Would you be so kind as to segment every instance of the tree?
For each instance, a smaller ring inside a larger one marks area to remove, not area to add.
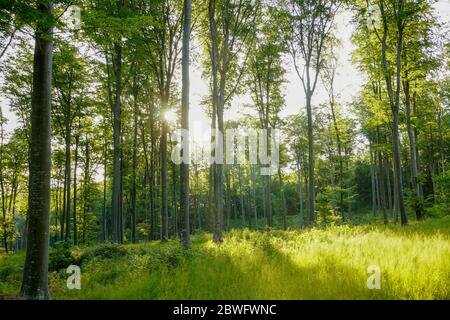
[[[230,0],[208,0],[208,41],[209,67],[211,72],[212,112],[212,133],[215,137],[212,141],[219,150],[224,144],[223,136],[224,130],[224,121],[223,116],[225,107],[237,90],[245,67],[245,63],[239,69],[238,62],[239,56],[244,52],[243,61],[247,62],[248,51],[244,51],[244,44],[251,43],[255,24],[260,8],[260,2],[247,0],[242,1]],[[213,155],[215,159],[214,169],[210,171],[214,173],[214,187],[215,207],[213,240],[217,243],[222,242],[223,216],[224,207],[223,200],[224,187],[223,180],[223,159],[217,159],[223,156],[218,153]],[[218,32],[219,28],[223,29],[223,34]]]
[[[311,103],[324,62],[324,55],[327,44],[332,36],[332,29],[334,25],[334,19],[341,5],[341,1],[289,0],[286,12],[284,13],[288,20],[288,26],[285,31],[288,48],[293,60],[295,70],[302,84],[306,100],[306,107],[308,123],[308,164],[309,168],[308,172],[309,176],[308,202],[309,220],[311,224],[316,220],[315,213],[315,181],[314,170],[315,166],[314,153],[314,139],[313,130],[312,107]],[[299,65],[301,59],[303,62],[303,66]]]
[[[31,143],[29,185],[29,212],[27,234],[27,245],[22,286],[20,295],[20,299],[48,299],[48,250],[50,206],[50,159],[51,155],[50,144],[50,121],[51,99],[52,50],[53,18],[53,2],[40,1],[37,8],[41,16],[37,22],[35,34],[35,45],[33,69],[33,86],[31,120]]]
[[[267,148],[269,148],[271,139],[271,129],[276,127],[280,123],[279,114],[284,105],[284,99],[281,87],[284,81],[285,70],[282,65],[282,55],[285,51],[284,45],[271,25],[273,20],[273,11],[269,8],[264,11],[260,20],[257,32],[258,35],[255,44],[251,43],[249,45],[253,47],[249,56],[246,84],[250,90],[252,99],[257,112],[261,128],[265,129],[267,133],[266,138],[266,142]],[[267,226],[272,227],[273,223],[272,218],[271,181],[272,177],[272,173],[265,177],[266,180],[264,194],[265,211],[267,219]],[[266,167],[271,171],[271,166],[269,162]],[[269,155],[266,149],[267,157]],[[281,179],[281,172],[279,176]]]
[[[184,0],[184,15],[182,61],[182,108],[181,127],[185,130],[189,131],[189,57],[190,49],[189,45],[191,30],[191,23],[192,5],[191,0]],[[189,163],[181,163],[181,205],[183,217],[182,243],[186,249],[189,245],[190,226],[189,217]],[[189,141],[184,144],[183,155],[187,154],[190,158]]]

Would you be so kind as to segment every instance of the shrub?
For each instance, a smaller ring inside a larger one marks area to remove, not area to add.
[[[72,245],[68,242],[57,242],[54,246],[50,251],[49,256],[49,271],[55,271],[66,268],[70,265],[76,263],[76,259],[72,255]]]
[[[101,244],[103,245],[96,246],[82,253],[79,258],[79,262],[81,263],[87,260],[90,260],[94,258],[101,259],[114,259],[122,257],[128,255],[128,251],[124,247],[117,244]]]

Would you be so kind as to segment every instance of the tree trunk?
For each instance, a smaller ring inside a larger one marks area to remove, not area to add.
[[[240,164],[238,164],[238,177],[240,202],[241,215],[243,226],[245,226],[245,214],[244,203],[242,185],[242,169]]]
[[[69,240],[71,236],[71,220],[70,222],[71,214],[71,148],[71,116],[72,118],[71,111],[71,107],[70,102],[67,107],[66,120],[66,126],[65,149],[65,176],[66,174],[65,181],[66,184],[65,189],[65,220],[66,218],[65,227],[65,238],[64,236],[65,242]]]
[[[415,208],[416,218],[418,221],[422,219],[422,210],[420,209],[421,195],[420,187],[418,181],[417,182],[418,166],[416,156],[416,152],[415,137],[411,122],[411,106],[410,89],[410,85],[409,80],[403,81],[403,86],[405,98],[405,102],[407,131],[409,142],[410,159],[411,173],[411,181],[412,187],[415,192],[416,202],[417,202]]]
[[[136,79],[134,79],[135,82],[133,88],[134,104],[133,113],[134,111],[133,124],[133,145],[132,168],[132,179],[131,202],[131,233],[132,243],[136,243],[136,214],[137,216],[136,207],[136,195],[137,189],[136,185],[137,155],[137,145],[138,123],[138,105],[137,101],[138,95],[138,89]]]
[[[177,189],[177,167],[175,163],[172,163],[172,204],[173,220],[174,238],[178,237],[178,210]]]
[[[107,188],[107,145],[106,132],[106,128],[105,130],[105,136],[103,150],[104,151],[103,158],[104,156],[103,168],[104,172],[103,173],[103,195],[102,216],[102,226],[103,240],[105,243],[108,237],[107,226],[107,210],[106,206]]]
[[[192,10],[192,5],[191,0],[184,0],[184,17],[182,59],[182,104],[181,108],[182,110],[181,125],[182,129],[189,130],[189,102],[190,104],[189,95],[190,89],[189,68],[190,58],[189,60],[190,48],[191,18]],[[183,226],[181,234],[182,239],[182,243],[185,248],[189,248],[190,240],[189,201],[189,162],[187,163],[182,163],[180,169],[181,201],[181,207],[183,218]],[[189,149],[189,140],[183,147],[183,153],[187,153],[190,158]]]
[[[74,227],[73,234],[73,242],[75,246],[78,245],[78,236],[77,215],[77,175],[78,157],[79,135],[77,134],[75,140],[76,138],[75,145],[75,149],[74,170],[74,177],[73,186],[74,190],[73,205],[73,229]]]
[[[377,127],[377,134],[378,144],[377,148],[378,152],[378,169],[379,167],[378,173],[380,189],[380,198],[381,206],[383,214],[384,224],[387,224],[388,222],[385,194],[385,185],[383,167],[383,158],[381,149],[380,144],[380,136],[379,127]]]
[[[161,227],[162,241],[168,241],[168,182],[167,175],[168,177],[167,156],[167,136],[168,126],[167,121],[163,118],[162,125],[162,133],[160,146],[161,162],[160,175],[161,173],[161,198],[162,204],[161,208],[162,222]],[[162,110],[166,110],[167,103],[163,103],[163,107]]]
[[[373,148],[371,139],[369,137],[369,145],[370,159],[371,165],[370,163],[371,169],[371,179],[372,207],[372,215],[375,216],[376,214],[376,191],[375,172],[375,165]]]
[[[122,46],[117,42],[114,46],[114,56],[115,86],[115,101],[112,107],[113,123],[113,173],[112,190],[111,213],[111,234],[113,242],[118,243],[119,241],[120,217],[119,217],[121,210],[121,202],[120,200],[122,196],[121,191],[121,112],[122,70]],[[120,7],[121,1],[118,1]]]
[[[315,182],[314,169],[315,165],[314,156],[314,145],[312,113],[311,98],[311,93],[307,91],[306,96],[307,122],[308,122],[308,173],[309,177],[308,182],[309,182],[308,205],[309,223],[313,223],[316,221],[315,212]]]
[[[283,204],[283,229],[286,230],[287,230],[287,208],[285,196],[284,191],[283,181],[282,178],[281,168],[279,165],[278,170],[278,175],[279,179],[281,196]]]
[[[399,137],[399,113],[400,97],[401,75],[401,58],[403,42],[403,36],[402,17],[396,17],[401,20],[397,21],[397,37],[396,60],[396,90],[395,97],[391,80],[390,68],[387,61],[387,42],[388,24],[383,1],[381,3],[380,8],[383,21],[383,37],[381,41],[382,47],[382,60],[385,77],[393,119],[392,136],[394,171],[394,193],[397,197],[397,203],[402,225],[407,225],[407,219],[404,202],[403,188],[401,166],[400,144]],[[398,11],[403,11],[403,1],[401,1]],[[401,16],[403,12],[400,12],[396,15]]]
[[[392,196],[392,191],[390,175],[390,168],[389,164],[388,157],[386,154],[384,157],[384,164],[386,179],[387,190],[388,200],[388,206],[387,206],[391,211],[393,207]]]
[[[213,110],[215,114],[213,118],[217,115],[218,127],[219,132],[223,132],[223,112],[220,101],[218,87],[218,49],[217,28],[215,14],[215,7],[216,5],[215,0],[209,0],[208,12],[211,43],[211,66],[213,86],[212,90],[213,100]],[[218,243],[222,242],[223,211],[222,188],[219,187],[222,183],[223,167],[220,163],[214,163],[212,171],[214,178],[214,196],[215,200],[214,217],[214,233],[213,238],[214,242]],[[228,40],[229,39],[224,39],[224,47]],[[217,146],[217,142],[218,136],[215,137],[215,142]],[[215,130],[215,123],[212,129]],[[228,51],[224,49],[224,54]],[[222,66],[225,67],[225,62]]]
[[[50,1],[47,5],[39,4],[37,9],[44,17],[38,23],[36,29],[33,68],[33,83],[31,121],[31,140],[29,192],[29,213],[27,233],[27,244],[23,278],[20,299],[49,299],[48,286],[48,252],[50,208],[51,145],[50,141],[51,127],[50,122],[52,71],[52,51],[53,19],[47,18],[53,15],[53,5]]]
[[[86,244],[86,238],[87,224],[86,217],[88,209],[89,190],[90,170],[90,155],[89,140],[87,135],[86,133],[85,152],[85,157],[84,180],[83,187],[84,191],[83,200],[83,235],[82,240],[83,244]]]
[[[253,212],[255,223],[255,227],[257,231],[259,229],[258,224],[257,206],[256,193],[256,179],[255,177],[256,165],[254,165],[250,164],[251,176],[252,195],[253,205]]]
[[[299,210],[300,222],[300,226],[303,227],[304,221],[304,217],[303,198],[303,186],[301,169],[300,162],[300,158],[301,157],[297,156],[297,162],[296,160],[297,170],[298,183],[299,203]]]

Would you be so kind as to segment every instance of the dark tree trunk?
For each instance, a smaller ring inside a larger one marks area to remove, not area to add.
[[[70,227],[71,223],[70,219],[71,217],[71,148],[71,115],[71,107],[70,102],[67,107],[66,122],[65,152],[65,197],[65,237],[64,237],[67,242],[70,239],[71,235]]]
[[[75,149],[74,170],[74,177],[73,186],[74,190],[73,205],[73,240],[74,245],[78,245],[78,235],[77,214],[77,176],[78,158],[79,136],[77,133],[75,140],[76,138],[75,145]]]
[[[212,130],[216,130],[215,119],[217,117],[218,124],[217,128],[219,132],[223,132],[223,111],[220,105],[219,91],[218,86],[218,50],[217,27],[215,13],[216,5],[215,0],[209,0],[208,14],[209,16],[209,26],[211,42],[211,63],[212,81],[213,111],[214,113]],[[222,190],[221,186],[223,178],[223,166],[219,163],[215,163],[210,171],[211,175],[210,181],[214,180],[214,199],[215,205],[214,209],[211,208],[214,213],[214,231],[213,238],[214,242],[219,243],[223,241],[222,237],[223,219],[223,207]],[[216,145],[219,138],[216,135],[215,140]],[[224,43],[225,44],[229,41],[226,39]]]
[[[85,162],[84,167],[83,200],[83,239],[82,237],[83,244],[87,244],[86,243],[87,221],[86,218],[89,207],[89,195],[90,171],[90,153],[89,140],[86,134],[85,151]]]
[[[378,173],[380,189],[380,197],[381,207],[383,214],[384,224],[388,223],[387,211],[386,207],[385,190],[385,184],[383,168],[383,157],[380,145],[380,136],[379,127],[377,127],[378,151]]]
[[[286,230],[287,230],[287,208],[285,196],[284,191],[284,187],[282,177],[281,168],[279,165],[278,170],[278,174],[280,186],[281,200],[282,198],[283,208],[283,229]]]
[[[133,132],[133,145],[132,168],[132,179],[131,202],[131,232],[132,242],[136,244],[136,215],[137,217],[136,198],[137,188],[136,183],[137,175],[136,177],[137,163],[137,150],[138,120],[138,101],[137,101],[139,89],[137,85],[137,80],[135,77],[134,82],[133,91],[134,101]]]
[[[31,119],[31,137],[29,201],[29,219],[27,231],[27,245],[22,286],[20,295],[20,299],[49,299],[48,286],[48,248],[49,236],[50,202],[51,149],[50,138],[51,130],[50,119],[52,75],[52,48],[53,20],[48,17],[53,15],[53,5],[50,1],[46,6],[41,2],[38,6],[38,10],[44,17],[38,23],[36,28],[33,70],[33,85]]]
[[[387,60],[387,43],[388,23],[384,5],[384,1],[380,3],[380,8],[383,21],[383,36],[381,40],[382,48],[382,57],[383,69],[385,77],[393,119],[392,134],[393,155],[394,169],[394,193],[397,200],[396,204],[400,215],[402,225],[408,224],[404,201],[402,177],[399,132],[399,116],[400,98],[401,76],[401,58],[403,43],[403,17],[401,17],[403,13],[403,1],[400,1],[400,5],[397,14],[397,37],[396,60],[396,89],[395,96],[391,79],[391,72]]]
[[[161,162],[160,175],[161,173],[161,199],[162,203],[161,210],[162,220],[161,229],[162,237],[162,241],[168,241],[168,183],[167,148],[167,137],[168,125],[166,120],[164,118],[162,125],[162,132],[160,148]],[[168,103],[163,103],[163,109],[164,111]]]
[[[107,193],[107,149],[106,128],[105,130],[105,134],[103,150],[103,171],[104,169],[103,176],[103,195],[102,216],[102,230],[103,240],[105,243],[108,237],[107,226],[107,207],[106,203]]]
[[[405,98],[405,107],[406,111],[405,115],[406,117],[407,131],[409,143],[409,148],[411,160],[410,161],[411,177],[411,181],[412,187],[415,193],[415,198],[416,204],[415,208],[416,218],[418,221],[422,219],[422,212],[420,204],[421,200],[421,193],[420,186],[417,180],[418,170],[418,166],[416,156],[416,147],[415,136],[411,121],[411,108],[410,85],[408,78],[407,80],[403,81],[403,86]],[[405,77],[408,77],[407,73]]]
[[[6,213],[6,198],[4,182],[4,176],[5,174],[3,164],[4,156],[3,152],[4,144],[4,121],[2,109],[0,107],[0,180],[1,198],[2,218],[3,230],[3,234],[4,248],[6,253],[8,253],[8,227]]]
[[[121,79],[122,75],[122,48],[120,44],[116,43],[114,46],[115,55],[114,53],[115,91],[115,101],[112,107],[113,121],[113,173],[111,211],[111,229],[112,241],[117,243],[119,240],[121,201],[120,200],[122,196],[121,191],[121,99],[122,83]]]
[[[182,129],[189,130],[189,94],[190,90],[189,67],[190,40],[192,5],[191,0],[184,0],[184,18],[183,37],[182,70],[182,110],[181,125]],[[181,234],[183,246],[186,248],[189,247],[190,224],[189,217],[189,160],[188,163],[181,163],[181,179],[180,183],[181,187],[181,207],[183,218],[183,226]],[[189,140],[183,147],[183,154],[187,153],[189,159]]]

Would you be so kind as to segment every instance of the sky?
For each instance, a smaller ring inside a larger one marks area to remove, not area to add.
[[[337,50],[338,60],[339,64],[336,77],[335,86],[335,90],[339,95],[339,102],[344,105],[352,100],[358,93],[363,82],[363,78],[351,61],[352,51],[355,49],[350,40],[354,27],[351,23],[351,13],[347,12],[341,12],[336,19],[337,29],[337,34],[343,46]],[[208,80],[202,79],[202,70],[200,66],[192,62],[190,76],[191,85],[190,102],[190,127],[205,130],[205,137],[209,136],[207,132],[210,122],[210,120],[202,109],[200,102],[204,96],[208,95]],[[292,66],[289,56],[287,56],[287,65],[286,82],[283,89],[285,96],[285,107],[281,112],[281,116],[285,116],[299,113],[304,111],[305,107],[305,99],[301,83],[296,74]],[[224,115],[225,120],[238,118],[250,111],[242,106],[252,102],[248,94],[235,97],[230,108],[226,110]],[[435,4],[436,14],[441,22],[450,23],[450,0],[440,0]],[[0,94],[0,103],[5,116],[9,120],[6,126],[6,131],[11,133],[14,128],[18,126],[17,119],[9,109],[8,101]],[[320,82],[313,97],[313,105],[317,105],[327,100],[327,95]],[[4,77],[0,74],[0,88]]]

